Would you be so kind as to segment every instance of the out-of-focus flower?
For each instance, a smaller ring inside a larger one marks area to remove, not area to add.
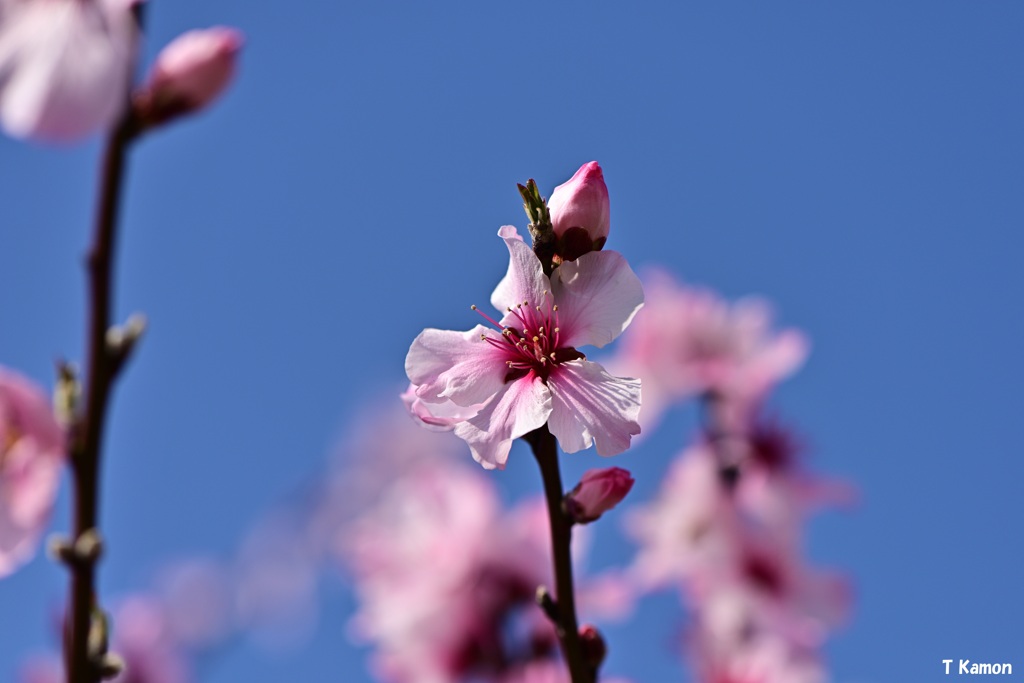
[[[319,584],[319,559],[311,542],[308,521],[302,511],[287,508],[273,511],[251,529],[238,552],[233,575],[237,625],[246,630],[265,648],[280,650],[293,648],[307,641],[314,631],[319,615],[316,597]]]
[[[41,389],[22,376],[0,367],[0,577],[9,574],[33,555],[54,504],[65,454],[65,436],[53,414],[49,401]]]
[[[630,491],[634,483],[634,479],[627,470],[616,467],[596,469],[586,471],[577,485],[565,498],[566,509],[573,522],[583,524],[595,521],[604,513],[618,505]]]
[[[630,574],[641,591],[676,582],[694,615],[690,650],[700,680],[716,683],[783,683],[820,680],[824,673],[813,652],[845,618],[850,605],[850,589],[845,577],[808,567],[802,556],[802,528],[810,504],[803,493],[813,479],[797,466],[794,439],[775,425],[756,425],[741,442],[744,452],[737,480],[727,478],[711,443],[700,441],[674,463],[656,500],[632,514],[630,530],[641,546]]]
[[[163,606],[164,618],[167,630],[174,640],[193,650],[207,649],[218,645],[228,637],[232,629],[233,605],[233,579],[225,567],[210,559],[196,558],[177,563],[161,570],[156,581],[156,591]]]
[[[731,305],[710,291],[681,285],[664,272],[654,272],[645,278],[646,305],[623,338],[618,355],[606,363],[615,372],[640,377],[644,387],[644,403],[640,419],[647,430],[655,425],[667,404],[709,392],[714,392],[742,405],[754,405],[778,382],[796,370],[805,360],[809,346],[804,334],[794,329],[773,331],[771,307],[759,299],[743,299]]]
[[[557,243],[556,252],[562,260],[571,261],[591,251],[600,250],[606,242],[610,228],[610,207],[608,190],[604,180],[602,169],[595,160],[582,166],[569,181],[556,187],[547,203]]]
[[[345,451],[379,468],[385,478],[359,477],[360,487],[377,495],[338,531],[334,551],[352,582],[359,606],[351,625],[355,638],[374,644],[373,667],[379,678],[390,683],[451,683],[469,680],[505,680],[527,665],[557,658],[557,641],[551,624],[534,600],[539,585],[551,586],[550,525],[544,500],[527,499],[510,510],[504,510],[492,478],[458,460],[445,443],[418,429],[403,415],[398,423],[369,416],[359,425],[373,425],[375,438],[363,450],[360,438],[346,445]],[[620,575],[578,578],[577,606],[588,619],[618,618],[630,608],[633,588]],[[586,529],[574,535],[573,558],[582,553]]]
[[[788,537],[791,543],[798,543],[804,523],[811,513],[823,507],[851,505],[858,498],[856,488],[844,481],[819,476],[803,468],[799,441],[789,430],[774,422],[758,420],[748,430],[746,441],[746,458],[742,464],[735,495],[738,504],[762,524],[771,528],[777,537]]]
[[[656,498],[645,505],[629,510],[627,521],[629,532],[640,545],[631,573],[642,591],[693,579],[704,567],[720,563],[730,552],[739,522],[736,511],[723,487],[719,467],[714,454],[705,443],[699,443],[686,451],[672,463]]]
[[[130,0],[0,0],[0,124],[11,136],[59,142],[76,140],[112,125],[126,105],[137,32]]]
[[[714,643],[697,641],[691,650],[699,680],[705,683],[826,683],[829,677],[821,660],[811,652],[794,647],[782,639],[769,636],[750,637],[739,645],[716,649]]]
[[[492,305],[506,313],[499,322],[485,316],[498,330],[479,325],[467,332],[427,329],[414,340],[406,359],[406,370],[418,398],[429,404],[451,403],[464,408],[484,404],[475,415],[454,425],[455,434],[467,442],[475,459],[488,469],[504,466],[512,441],[546,424],[567,453],[572,453],[596,444],[599,455],[614,455],[628,448],[631,436],[639,433],[640,382],[611,376],[598,364],[588,361],[575,347],[587,345],[604,346],[624,331],[643,302],[643,287],[622,256],[614,251],[592,252],[556,268],[551,278],[544,274],[540,261],[512,226],[505,226],[498,232],[511,252],[508,273],[492,294]]]
[[[115,611],[113,617],[113,640],[111,650],[123,658],[125,663],[125,670],[114,679],[112,683],[187,683],[192,680],[189,664],[178,642],[174,638],[165,619],[165,615],[159,602],[148,597],[133,597],[123,602]]]
[[[412,469],[387,489],[378,504],[354,522],[343,552],[353,577],[361,606],[353,624],[358,635],[377,644],[375,664],[379,676],[389,681],[449,682],[475,675],[493,675],[519,662],[550,654],[555,647],[554,632],[533,601],[535,589],[549,577],[547,517],[542,500],[523,505],[506,517],[500,515],[497,497],[491,483],[472,470],[435,464]]]
[[[736,543],[733,556],[718,564],[705,566],[690,586],[690,595],[704,613],[713,615],[719,627],[720,640],[744,641],[753,632],[770,634],[802,648],[809,649],[820,647],[830,631],[841,625],[849,610],[851,589],[843,576],[807,567],[797,549],[770,537],[747,531]]]
[[[124,669],[112,679],[112,683],[190,683],[193,679],[188,658],[168,626],[162,603],[151,596],[136,595],[121,602],[114,611],[111,620],[112,638],[109,650],[123,659]],[[18,683],[61,683],[65,680],[61,663],[55,656],[31,658],[22,668]]]
[[[225,27],[190,31],[178,37],[162,50],[157,58],[149,78],[135,97],[135,107],[145,125],[155,125],[184,114],[194,112],[212,103],[229,84],[236,70],[238,54],[243,44],[242,34],[236,29]]]

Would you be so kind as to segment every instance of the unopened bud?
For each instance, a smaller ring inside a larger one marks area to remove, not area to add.
[[[605,640],[595,626],[587,624],[580,628],[580,639],[583,652],[583,656],[589,666],[596,671],[603,662],[607,655],[607,646]]]
[[[97,661],[98,674],[102,680],[111,680],[116,678],[125,671],[126,667],[124,659],[115,653],[106,653]]]
[[[242,34],[236,29],[225,27],[187,31],[167,45],[158,56],[149,78],[135,98],[136,114],[145,128],[159,125],[179,116],[204,108],[216,99],[230,82],[236,69],[237,57],[243,43]]]
[[[78,378],[78,370],[74,364],[64,361],[59,361],[57,365],[57,381],[53,397],[54,414],[59,424],[66,429],[70,428],[75,422],[81,397],[81,385]]]
[[[595,469],[585,472],[580,482],[565,498],[565,507],[567,513],[574,523],[583,524],[595,521],[605,512],[616,506],[629,493],[635,481],[627,470],[616,467],[600,469]]]
[[[610,208],[609,197],[602,170],[595,160],[582,166],[569,181],[556,187],[547,203],[552,226],[558,242],[556,252],[561,260],[573,260],[591,251],[600,250],[606,242],[610,228]]]

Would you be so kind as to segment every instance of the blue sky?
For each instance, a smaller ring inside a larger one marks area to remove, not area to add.
[[[812,530],[812,556],[850,571],[859,588],[855,620],[829,647],[830,665],[840,683],[940,680],[943,658],[1024,663],[1021,657],[1020,533],[1024,319],[1021,315],[1024,157],[1024,5],[1006,0],[881,2],[547,3],[367,3],[152,0],[147,54],[188,28],[226,23],[248,36],[239,81],[215,110],[148,138],[132,154],[117,286],[119,314],[144,310],[152,326],[117,394],[104,473],[103,523],[111,548],[101,570],[107,596],[143,587],[162,562],[196,553],[227,553],[262,510],[316,472],[361,406],[403,386],[402,362],[410,340],[425,326],[465,329],[476,323],[466,306],[484,301],[505,266],[497,226],[526,223],[514,185],[533,176],[545,193],[591,158],[602,163],[611,194],[611,243],[638,267],[656,263],[732,297],[759,292],[776,302],[782,322],[805,329],[815,343],[810,363],[778,393],[776,408],[811,440],[816,468],[855,480],[864,494],[858,511],[821,517]],[[55,356],[80,356],[84,298],[80,262],[87,237],[98,145],[43,149],[0,139],[0,253],[4,254],[0,362],[48,382]],[[322,631],[303,652],[272,656],[245,644],[225,655],[204,681],[365,681],[365,653],[347,646],[343,631],[352,600],[338,587],[327,590]],[[48,646],[50,618],[65,589],[62,572],[42,558],[0,585],[0,676],[9,677],[25,652]],[[615,671],[641,681],[687,680],[666,650],[677,615],[648,605],[639,626],[609,630]],[[661,433],[621,464],[638,472],[637,495],[649,492],[686,433]],[[526,457],[500,480],[513,499],[538,485]],[[626,549],[610,524],[598,561],[622,557]],[[572,472],[596,463],[592,452],[567,465]],[[54,528],[68,526],[62,506]]]

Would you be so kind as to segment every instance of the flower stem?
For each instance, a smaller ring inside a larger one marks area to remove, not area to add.
[[[593,683],[597,673],[585,662],[576,613],[570,550],[571,523],[562,506],[564,494],[559,467],[556,439],[545,426],[529,434],[526,439],[530,444],[541,471],[548,510],[551,530],[553,563],[556,587],[555,602],[557,618],[556,629],[563,654],[567,662],[572,683]]]
[[[99,477],[104,428],[113,380],[123,361],[107,346],[107,334],[111,324],[114,261],[120,200],[128,146],[135,133],[135,121],[130,112],[110,135],[106,143],[102,164],[100,189],[92,244],[88,253],[86,266],[89,286],[89,320],[87,330],[87,357],[85,407],[74,430],[71,460],[73,478],[74,536],[71,544],[76,545],[84,536],[98,533]],[[96,604],[95,571],[98,552],[68,563],[71,579],[71,609],[65,648],[65,659],[69,683],[94,683],[99,680],[99,668],[89,647],[93,610]]]

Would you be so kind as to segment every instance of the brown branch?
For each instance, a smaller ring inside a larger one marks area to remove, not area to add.
[[[137,130],[130,110],[107,140],[102,165],[99,197],[93,239],[86,262],[89,288],[89,319],[87,331],[87,348],[86,385],[84,411],[74,429],[71,456],[73,475],[74,535],[71,543],[74,548],[84,538],[98,538],[99,476],[104,429],[113,380],[124,359],[119,352],[108,347],[107,336],[110,329],[118,217],[127,149]],[[100,667],[89,647],[90,634],[93,624],[93,611],[97,603],[95,585],[96,552],[68,564],[71,580],[71,608],[65,647],[66,669],[69,683],[94,683],[100,679]]]
[[[567,662],[572,683],[592,683],[596,678],[595,672],[584,659],[576,613],[570,549],[571,535],[571,523],[563,508],[564,492],[559,467],[556,439],[545,426],[527,435],[526,439],[532,448],[541,472],[550,521],[556,590],[554,605],[557,616],[556,629],[563,654]]]

